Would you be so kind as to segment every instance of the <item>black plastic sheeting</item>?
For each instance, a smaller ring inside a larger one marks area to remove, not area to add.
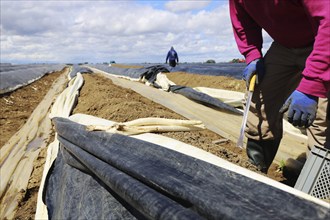
[[[168,73],[170,71],[163,65],[159,65],[151,66],[140,68],[121,68],[108,66],[100,64],[101,65],[93,65],[92,67],[96,68],[105,72],[110,73],[115,75],[126,76],[135,79],[139,79],[143,77],[150,83],[154,85],[154,87],[159,88],[160,86],[155,83],[156,77],[160,72],[164,73]],[[169,87],[169,91],[180,94],[190,99],[199,103],[207,106],[216,108],[219,110],[223,110],[229,113],[237,114],[238,115],[242,115],[243,113],[235,108],[213,97],[201,92],[199,92],[189,87],[177,85]]]
[[[227,76],[232,77],[238,79],[242,79],[242,73],[246,65],[245,63],[218,63],[214,64],[200,63],[181,63],[175,67],[171,67],[167,64],[138,64],[126,64],[128,65],[141,66],[141,69],[150,67],[155,66],[161,66],[168,69],[168,71],[173,72],[184,72],[203,75],[223,76]],[[113,71],[115,75],[117,73],[121,73],[123,68],[113,67],[108,65],[102,64],[92,64],[94,65],[89,65],[106,72]],[[131,68],[130,70],[123,70],[126,72],[133,78],[138,78],[138,75],[135,75],[135,68]]]
[[[160,87],[159,85],[155,84],[156,78],[157,78],[157,74],[162,73],[168,73],[169,71],[168,69],[160,65],[157,66],[152,66],[144,68],[145,70],[146,71],[141,74],[141,77],[144,77],[149,83],[154,84],[155,87]]]
[[[235,108],[229,105],[224,103],[217,99],[204,93],[200,92],[197,91],[189,87],[181,86],[173,85],[175,86],[170,86],[170,90],[171,92],[180,94],[190,99],[207,106],[220,109],[220,110],[224,110],[230,113],[233,113],[239,115],[243,115],[243,113]]]
[[[155,70],[158,70],[166,72],[166,73],[170,71],[162,65],[155,65],[146,67],[136,68],[124,68],[114,67],[102,64],[96,64],[94,65],[87,65],[95,68],[111,74],[121,76],[125,76],[134,79],[139,79],[143,76],[145,75],[150,76],[150,72],[153,71],[154,73],[152,74],[156,74],[160,72],[155,73],[154,69]]]
[[[84,126],[63,118],[54,118],[53,122],[61,145],[58,156],[48,174],[44,192],[44,199],[50,219],[210,219],[330,219],[330,214],[326,208],[302,199],[273,187],[208,163],[166,148],[130,137],[98,131],[94,132],[87,131]]]
[[[46,74],[61,70],[66,66],[63,64],[38,64],[20,65],[2,64],[0,67],[0,94],[13,91],[21,87],[29,84],[40,78]]]
[[[84,66],[76,65],[76,64],[72,66],[71,69],[70,73],[69,74],[71,78],[74,78],[77,74],[79,71],[81,74],[88,73],[93,73],[93,71],[89,68]]]
[[[166,64],[160,64],[167,68],[169,68],[170,72],[185,72],[189,73],[205,75],[220,76],[227,76],[232,77],[238,79],[242,79],[242,73],[246,65],[245,63],[218,63],[214,64],[202,63],[178,63],[180,64],[173,68]],[[156,64],[141,64],[143,66],[147,67]],[[135,65],[139,65],[140,64],[135,64]]]

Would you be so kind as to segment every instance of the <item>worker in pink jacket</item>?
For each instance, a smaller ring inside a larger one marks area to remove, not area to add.
[[[257,81],[251,104],[246,131],[246,135],[248,139],[246,150],[250,161],[266,173],[274,158],[278,149],[283,133],[282,119],[285,112],[288,121],[295,126],[307,128],[309,148],[318,145],[330,149],[330,128],[329,124],[330,110],[328,102],[330,91],[330,72],[329,68],[330,58],[330,0],[229,0],[230,14],[236,42],[240,52],[245,56],[247,65],[243,72],[243,76],[248,86],[252,76],[257,73]],[[261,54],[263,41],[262,28],[270,35],[274,41],[265,55]]]

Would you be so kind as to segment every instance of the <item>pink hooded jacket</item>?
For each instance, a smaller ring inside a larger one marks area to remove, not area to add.
[[[330,71],[329,67],[330,59],[330,0],[236,0],[229,0],[230,12],[231,19],[234,31],[234,35],[240,52],[245,56],[247,63],[262,57],[261,49],[263,41],[262,36],[262,29],[264,29],[275,41],[288,48],[296,48],[309,46],[313,44],[313,50],[307,59],[302,79],[297,89],[304,93],[324,98],[330,89]]]

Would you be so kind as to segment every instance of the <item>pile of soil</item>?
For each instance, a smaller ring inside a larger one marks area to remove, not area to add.
[[[27,86],[22,87],[12,92],[6,93],[0,95],[0,129],[1,133],[0,140],[0,148],[24,125],[34,110],[44,97],[47,93],[51,87],[53,83],[65,70],[48,74],[44,75],[42,78],[32,83]]]
[[[0,95],[0,147],[3,147],[6,142],[24,125],[34,110],[43,99],[51,87],[55,80],[67,70],[63,68],[63,70],[49,74],[45,74],[42,78],[28,85],[11,92]],[[34,162],[33,174],[30,176],[28,188],[24,191],[20,192],[21,201],[19,201],[19,208],[14,219],[34,219],[37,201],[37,196],[42,176],[43,169],[45,161],[47,149],[43,148],[40,152],[37,159]]]
[[[113,84],[112,81],[99,74],[84,74],[84,84],[80,92],[78,103],[72,114],[78,113],[82,113],[91,115],[118,122],[124,122],[133,120],[138,118],[153,117],[177,119],[185,119],[184,117],[130,90],[119,87]],[[34,83],[10,93],[0,97],[1,133],[1,146],[21,127],[32,112],[48,91],[52,83],[62,72],[46,75]],[[207,130],[202,131],[180,132],[172,132],[162,133],[162,135],[173,138],[186,143],[200,148],[227,160],[233,163],[253,171],[258,172],[254,166],[248,162],[245,152],[240,149],[232,142],[228,140],[221,142],[224,138],[214,132]],[[242,81],[228,77],[218,76],[208,76],[178,72],[176,73],[168,73],[167,77],[172,81],[179,85],[183,85],[192,87],[201,86],[239,91],[245,91],[245,85]],[[42,175],[43,164],[45,161],[45,150],[44,148],[35,162],[35,166],[27,190],[23,194],[15,219],[34,219],[36,204],[37,193]],[[267,176],[278,181],[284,181],[285,179],[275,163],[272,165]]]
[[[131,90],[114,85],[112,81],[101,75],[95,74],[86,74],[84,77],[84,85],[80,92],[78,103],[72,114],[81,113],[95,116],[117,122],[126,122],[140,118],[153,117],[175,119],[188,119],[163,106],[150,100]],[[245,153],[232,142],[228,140],[219,145],[216,142],[225,138],[213,132],[206,129],[201,131],[177,132],[172,132],[160,133],[163,135],[183,142],[195,146],[246,168],[257,171],[253,165],[248,162]],[[167,75],[172,81],[179,85],[190,86],[190,81],[194,81],[190,74],[182,73],[171,73]],[[204,78],[203,82],[203,86],[207,86],[207,81],[216,86],[214,79],[218,81],[224,81],[229,79],[222,77],[207,77],[200,75],[196,75],[198,79]],[[176,83],[176,79],[180,79],[180,83]],[[218,83],[225,85],[227,83]],[[94,97],[97,93],[97,98]]]

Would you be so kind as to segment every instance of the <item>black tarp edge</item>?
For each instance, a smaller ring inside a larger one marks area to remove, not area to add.
[[[158,65],[139,68],[124,68],[114,67],[102,65],[95,65],[94,67],[99,69],[107,73],[109,73],[122,76],[126,76],[135,79],[139,79],[144,78],[152,85],[156,88],[161,87],[155,82],[156,80],[157,74],[162,73],[167,73],[170,71],[162,65]],[[177,85],[173,85],[169,87],[168,92],[172,92],[175,93],[180,94],[194,101],[209,107],[211,107],[233,114],[239,115],[243,115],[243,113],[234,107],[227,104],[217,99],[212,97],[209,95],[195,90],[189,87]]]
[[[46,74],[50,74],[57,71],[61,71],[62,69],[66,67],[66,65],[62,64],[44,64],[42,65],[23,65],[23,67],[22,67],[8,71],[4,71],[0,72],[0,94],[4,94],[10,92],[27,85],[39,79],[45,75]]]
[[[182,207],[189,206],[188,211],[194,210],[200,217],[210,219],[309,219],[313,218],[326,219],[330,216],[325,208],[265,184],[216,166],[162,147],[151,143],[116,134],[112,135],[105,132],[92,132],[86,131],[85,127],[64,118],[55,118],[53,121],[64,149],[69,149],[70,153],[74,153],[75,157],[87,167],[89,171],[98,176],[103,182],[110,181],[118,181],[112,189],[126,201],[130,203],[130,198],[142,196],[142,200],[136,200],[142,204],[130,204],[152,219],[171,219],[176,216],[166,208],[156,209],[163,204],[162,200],[156,201],[152,200],[156,207],[149,209],[142,208],[144,204],[150,205],[147,200],[150,190],[155,190],[163,195],[170,195],[169,199],[173,199],[178,203],[185,201]],[[120,184],[125,184],[127,180],[120,181],[123,176],[109,172],[115,169],[121,171],[145,186],[144,191],[140,191],[143,195],[134,194],[130,194],[128,189],[134,189],[136,182],[124,189]],[[50,200],[55,192],[50,189],[47,192]],[[75,183],[79,192],[77,196],[84,193],[79,188],[79,183]],[[82,213],[76,213],[78,218]],[[74,194],[66,192],[69,196]],[[168,211],[163,213],[164,209]]]

